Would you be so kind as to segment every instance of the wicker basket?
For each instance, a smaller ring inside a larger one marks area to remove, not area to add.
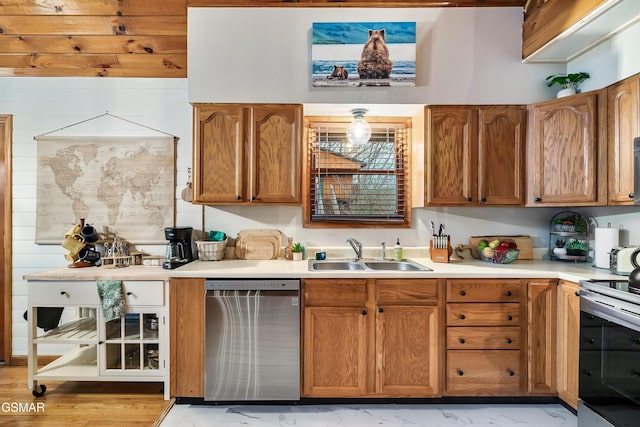
[[[200,260],[207,261],[216,261],[221,260],[225,257],[226,246],[228,241],[228,237],[223,241],[196,241],[198,252],[198,256]]]

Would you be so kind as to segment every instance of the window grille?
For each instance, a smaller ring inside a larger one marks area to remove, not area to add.
[[[341,224],[351,226],[355,223],[374,225],[409,226],[410,216],[408,165],[408,139],[410,128],[410,121],[396,119],[396,122],[384,121],[370,122],[372,133],[369,142],[362,144],[351,144],[346,137],[346,128],[349,122],[309,122],[307,131],[308,141],[307,149],[308,169],[307,179],[308,193],[307,225],[324,223]]]

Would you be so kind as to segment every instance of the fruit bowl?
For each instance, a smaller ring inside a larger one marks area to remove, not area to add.
[[[511,249],[505,250],[493,249],[490,251],[479,251],[480,257],[483,261],[498,264],[506,264],[510,263],[518,258],[519,253],[519,249]],[[488,255],[492,252],[491,256]]]

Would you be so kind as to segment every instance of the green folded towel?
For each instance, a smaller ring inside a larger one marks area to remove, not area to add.
[[[223,241],[227,238],[226,233],[225,233],[221,231],[210,231],[208,240],[211,241]]]
[[[126,312],[124,297],[122,289],[122,282],[118,280],[97,280],[97,287],[101,305],[104,321],[108,321],[123,317]]]

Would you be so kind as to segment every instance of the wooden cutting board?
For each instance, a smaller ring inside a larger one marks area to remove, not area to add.
[[[472,257],[480,259],[480,257],[477,251],[478,243],[482,240],[490,241],[496,239],[501,240],[514,241],[520,251],[518,255],[518,259],[533,259],[533,253],[531,237],[524,235],[504,235],[500,236],[470,236],[470,248]]]
[[[275,259],[279,256],[282,243],[282,234],[279,230],[271,229],[247,229],[239,232],[236,238],[236,257],[242,259],[262,260]]]

